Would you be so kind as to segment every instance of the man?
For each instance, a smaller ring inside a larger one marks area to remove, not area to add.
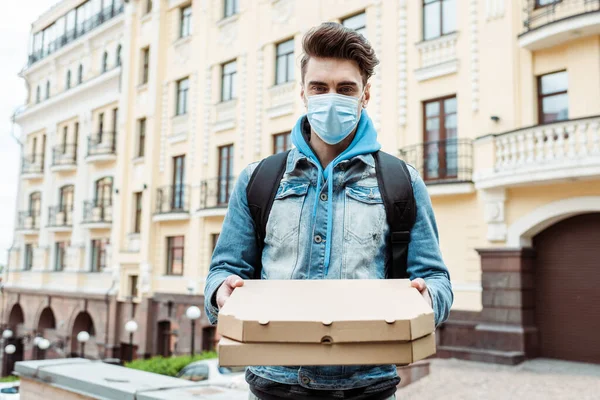
[[[389,257],[389,232],[373,154],[380,149],[375,130],[365,109],[370,99],[370,78],[378,61],[371,46],[363,36],[337,23],[325,23],[308,32],[303,41],[304,55],[301,62],[302,86],[300,93],[308,113],[299,119],[292,131],[292,140],[295,147],[288,155],[284,174],[276,193],[266,227],[263,245],[257,238],[257,229],[249,209],[246,189],[257,164],[251,164],[241,174],[232,194],[220,237],[214,252],[205,290],[207,315],[212,323],[216,322],[218,312],[235,289],[254,276],[255,269],[262,265],[261,279],[381,279],[385,277],[385,264]],[[245,374],[252,393],[249,398],[263,400],[317,398],[365,400],[393,399],[399,379],[394,365],[315,367],[250,367]],[[442,261],[434,216],[426,187],[416,171],[409,167],[416,208],[416,218],[410,233],[406,270],[413,284],[434,309],[436,325],[447,318],[453,298],[447,269]]]

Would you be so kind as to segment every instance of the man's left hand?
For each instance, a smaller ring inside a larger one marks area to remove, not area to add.
[[[411,286],[415,288],[419,291],[426,301],[431,307],[433,307],[432,302],[432,300],[425,281],[421,278],[415,278],[417,279],[411,281]]]

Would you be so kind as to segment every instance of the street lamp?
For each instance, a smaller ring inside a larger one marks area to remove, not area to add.
[[[39,339],[36,344],[39,349],[41,350],[40,355],[40,359],[45,359],[45,351],[49,348],[51,344],[49,340],[41,337],[36,337],[36,339],[40,338]],[[34,342],[35,344],[35,339]]]
[[[6,366],[7,365],[9,370],[8,373],[12,373],[12,368],[13,366],[11,364],[12,360],[12,356],[16,351],[16,346],[12,344],[10,344],[4,347],[4,351],[7,356]]]
[[[195,326],[196,320],[200,318],[201,314],[201,310],[196,306],[191,306],[187,308],[186,312],[186,316],[191,322],[191,356],[194,357],[195,353]]]
[[[2,336],[3,339],[9,339],[13,337],[13,331],[9,329],[7,329],[3,331]]]
[[[135,332],[136,332],[138,328],[138,323],[134,320],[129,320],[125,325],[125,329],[129,334],[129,361],[131,362],[133,359],[133,336]]]
[[[80,357],[85,359],[85,355],[84,351],[85,347],[85,343],[90,339],[90,336],[88,332],[84,331],[80,331],[77,335],[77,340],[80,344]]]

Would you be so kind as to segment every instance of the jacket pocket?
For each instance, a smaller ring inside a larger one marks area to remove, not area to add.
[[[375,242],[379,240],[383,233],[386,216],[385,209],[379,188],[377,187],[356,186],[346,186],[345,193],[345,216],[344,220],[345,234],[347,240],[354,240],[363,243]]]
[[[278,189],[269,217],[267,225],[266,240],[272,239],[277,242],[283,242],[299,230],[300,218],[305,199],[309,188],[309,183],[289,181],[282,181]]]

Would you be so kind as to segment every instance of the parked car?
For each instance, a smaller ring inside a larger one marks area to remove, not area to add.
[[[18,382],[14,383],[9,386],[1,387],[0,390],[0,400],[19,400],[20,398],[19,389],[20,387]]]
[[[177,375],[178,378],[184,379],[195,382],[206,382],[207,384],[247,390],[248,386],[245,380],[244,367],[222,367],[218,365],[218,359],[208,359],[191,363],[184,367]]]

